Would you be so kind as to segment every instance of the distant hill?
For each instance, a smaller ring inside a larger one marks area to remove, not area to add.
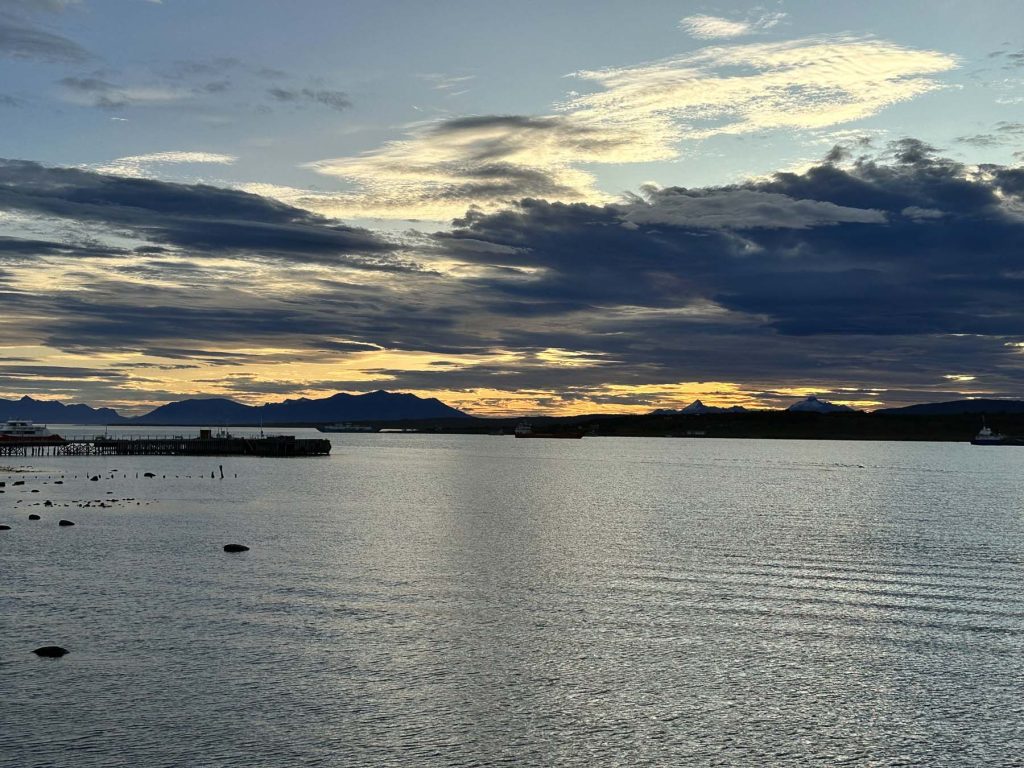
[[[933,403],[918,404],[904,407],[880,409],[873,412],[877,414],[917,415],[949,415],[974,414],[1024,413],[1024,401],[1016,400],[986,399],[967,399],[961,400]]]
[[[126,419],[112,409],[106,408],[95,409],[87,405],[81,404],[66,405],[57,401],[35,400],[27,395],[17,400],[0,399],[0,423],[11,419],[28,420],[39,423],[55,423],[93,425],[126,423]]]
[[[190,425],[227,425],[289,423],[325,423],[351,421],[390,421],[447,418],[469,418],[466,414],[434,398],[424,399],[407,393],[391,393],[381,390],[360,395],[341,393],[322,399],[299,398],[257,406],[248,406],[225,398],[190,399],[169,403],[130,421],[135,424]]]
[[[853,412],[855,409],[845,405],[834,404],[825,400],[821,400],[812,395],[789,406],[786,410],[790,412],[836,413],[845,412]]]
[[[743,406],[732,406],[727,408],[716,406],[708,406],[704,404],[698,399],[682,409],[659,409],[652,412],[652,415],[696,415],[726,413],[741,413],[747,411]]]

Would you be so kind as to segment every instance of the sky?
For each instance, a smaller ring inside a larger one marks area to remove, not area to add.
[[[250,404],[380,389],[434,396],[476,415],[623,413],[704,403],[777,408],[809,393],[864,409],[964,397],[1024,397],[1024,4],[1014,0],[671,2],[316,0],[0,0],[0,397],[29,396],[113,407],[129,415],[181,397],[227,397]]]

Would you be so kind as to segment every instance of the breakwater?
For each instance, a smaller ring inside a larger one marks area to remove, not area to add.
[[[58,436],[28,440],[0,439],[0,456],[222,456],[301,457],[324,456],[330,454],[331,444],[328,439],[299,439],[290,435],[250,437],[225,434],[212,435],[204,429],[198,437],[170,436],[110,436],[80,437],[65,439]]]

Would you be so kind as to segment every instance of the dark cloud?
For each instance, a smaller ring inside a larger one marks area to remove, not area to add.
[[[90,76],[84,77],[70,76],[62,79],[58,82],[70,91],[87,96],[94,106],[104,109],[118,109],[129,105],[131,101],[120,86],[98,77]]]
[[[973,146],[984,148],[1004,145],[1021,141],[1024,136],[1024,122],[1001,121],[996,124],[991,132],[956,137],[955,141]]]
[[[110,348],[164,357],[172,364],[218,366],[331,360],[376,349],[425,352],[448,360],[416,372],[384,367],[372,374],[390,388],[530,390],[567,402],[584,399],[657,405],[658,393],[641,389],[687,381],[737,382],[768,397],[788,398],[783,386],[846,387],[867,397],[875,387],[901,393],[879,397],[895,402],[950,394],[949,374],[977,375],[988,393],[1017,395],[1024,384],[1024,303],[1024,169],[992,165],[969,169],[922,143],[906,139],[869,158],[840,150],[809,170],[731,186],[694,189],[652,187],[613,205],[560,204],[532,198],[494,214],[470,210],[449,232],[409,237],[428,269],[405,265],[381,238],[263,198],[222,189],[130,179],[14,162],[0,163],[0,209],[52,216],[131,233],[149,242],[125,260],[74,275],[74,289],[43,294],[0,287],[6,324],[0,324],[0,343],[41,343],[82,353]],[[304,291],[279,287],[244,268],[254,254],[274,257],[280,271],[303,263],[359,265],[388,275],[362,281],[322,268],[302,277]],[[7,238],[0,246],[15,258],[71,259],[98,247]],[[240,393],[285,393],[287,382],[242,377],[230,385]],[[502,349],[513,356],[464,366],[463,355],[483,356]],[[262,355],[222,350],[262,347],[284,350]],[[242,259],[234,266],[202,259],[204,255]],[[607,390],[608,385],[642,388],[634,393]]]
[[[403,270],[415,267],[392,257],[393,246],[371,232],[338,224],[319,216],[256,195],[211,186],[176,184],[153,180],[110,176],[78,169],[45,167],[29,161],[0,160],[0,210],[48,216],[129,231],[152,244],[185,248],[194,254],[244,253],[299,262],[321,262],[380,270]]]
[[[352,106],[347,94],[341,91],[333,90],[304,88],[290,89],[279,87],[267,89],[267,93],[276,101],[297,104],[308,103],[321,105],[338,111],[342,111]]]
[[[35,27],[17,20],[0,16],[0,56],[21,59],[31,59],[54,63],[79,63],[87,61],[92,58],[91,54],[78,44],[71,40],[58,34]]]
[[[121,249],[80,244],[68,244],[55,242],[0,236],[0,263],[14,261],[29,260],[47,256],[64,257],[99,258],[109,258],[123,255],[125,251]]]

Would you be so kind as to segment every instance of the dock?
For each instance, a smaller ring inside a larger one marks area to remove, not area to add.
[[[248,456],[282,458],[324,456],[329,455],[332,443],[327,439],[301,439],[288,435],[250,437],[221,434],[214,435],[203,429],[198,437],[129,435],[62,438],[58,436],[28,440],[0,439],[0,456]]]

